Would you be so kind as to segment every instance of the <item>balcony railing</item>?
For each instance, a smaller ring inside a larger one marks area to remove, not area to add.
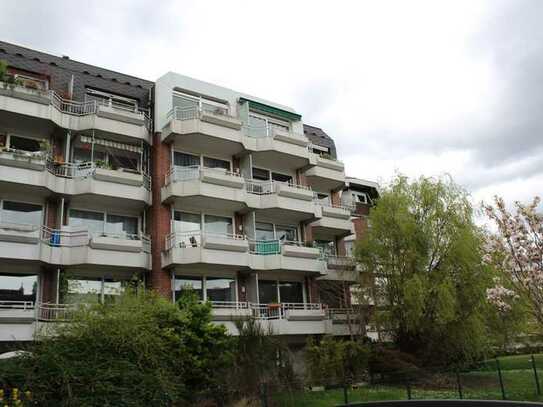
[[[323,305],[319,303],[288,303],[266,304],[249,303],[249,307],[253,310],[253,316],[255,319],[264,320],[285,319],[288,310],[299,310],[316,311],[323,310]]]
[[[248,302],[228,301],[208,301],[208,302],[212,307],[213,308],[234,309],[247,309],[249,308],[249,304]]]
[[[66,304],[44,303],[39,303],[36,316],[39,321],[48,322],[63,322],[68,321],[73,318],[75,312],[84,304]]]
[[[335,269],[354,269],[356,266],[356,262],[355,258],[348,256],[337,256],[327,255],[326,258],[328,268]]]
[[[246,135],[253,138],[267,138],[265,137],[276,138],[277,133],[281,133],[288,134],[288,136],[297,139],[301,141],[308,141],[305,135],[293,132],[290,130],[279,128],[273,125],[257,126],[245,125],[244,127]]]
[[[217,106],[202,103],[202,106],[196,106],[184,107],[176,106],[168,112],[167,117],[167,121],[174,120],[178,120],[182,121],[186,120],[199,119],[201,118],[203,114],[206,114],[224,117],[234,118],[234,116],[229,115],[228,109]]]
[[[60,177],[72,179],[85,178],[94,176],[98,167],[95,162],[71,163],[65,163],[55,162],[52,157],[48,156],[46,162],[46,167],[49,172],[54,175]],[[141,172],[136,174],[142,175],[144,188],[150,191],[151,187],[151,179],[149,175]]]
[[[90,241],[93,237],[107,237],[125,240],[142,240],[143,252],[150,253],[150,238],[146,235],[123,233],[106,232],[92,233],[87,230],[77,231],[69,231],[50,228],[46,226],[41,226],[41,241],[48,246],[57,247],[81,247],[89,245]]]
[[[27,93],[31,93],[50,100],[51,105],[61,112],[64,113],[77,116],[81,116],[97,114],[101,107],[108,107],[119,111],[132,113],[138,116],[141,116],[147,128],[151,129],[151,122],[148,111],[149,110],[137,107],[131,108],[110,102],[94,100],[78,101],[63,98],[53,90],[31,89],[31,88],[13,84],[12,89],[16,90],[21,90]]]
[[[281,185],[287,186],[291,188],[294,188],[302,190],[311,191],[311,187],[303,185],[291,183],[290,182],[270,181],[246,180],[245,184],[247,192],[252,194],[261,195],[267,195],[277,193]]]
[[[10,310],[14,309],[19,310],[33,310],[34,308],[34,302],[32,301],[0,301],[0,311],[3,310]]]
[[[313,202],[317,205],[324,207],[341,209],[347,212],[348,212],[352,213],[356,209],[355,205],[351,205],[337,204],[330,202],[329,200],[319,199],[315,196]]]
[[[218,174],[242,178],[240,172],[232,172],[227,170],[216,168],[211,168],[203,167],[196,165],[194,166],[173,166],[165,176],[165,185],[168,185],[173,182],[179,182],[202,179],[203,175],[209,172],[213,172],[214,171]]]
[[[201,246],[206,237],[215,237],[228,240],[246,240],[246,237],[242,235],[214,233],[203,232],[199,230],[194,231],[184,232],[173,232],[166,236],[165,243],[166,251],[176,247],[183,248],[188,248],[192,247],[196,248]]]
[[[275,255],[281,253],[281,242],[278,240],[249,240],[249,251],[251,254],[262,255]]]

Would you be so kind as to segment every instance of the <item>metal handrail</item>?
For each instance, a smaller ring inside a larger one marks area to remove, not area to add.
[[[96,170],[96,166],[94,162],[74,163],[60,163],[56,162],[49,156],[46,162],[46,167],[49,172],[56,176],[67,178],[83,178],[94,175]]]
[[[207,301],[212,307],[213,308],[218,308],[239,309],[248,309],[249,307],[249,303],[247,302],[231,301]]]
[[[73,317],[73,313],[83,304],[67,304],[45,303],[39,303],[37,311],[37,319],[41,321],[48,322],[54,321],[57,322],[67,321]]]
[[[241,174],[239,172],[235,172],[227,170],[220,168],[202,167],[198,165],[191,166],[172,166],[169,170],[165,176],[165,185],[169,185],[170,183],[187,181],[201,179],[207,173],[211,173],[214,171],[218,173],[230,176],[241,178]]]
[[[175,106],[168,112],[166,117],[168,121],[174,120],[178,120],[182,121],[186,120],[199,119],[201,118],[203,114],[210,114],[220,116],[235,118],[234,116],[230,115],[227,108],[223,108],[216,106],[202,104],[202,106],[185,107]]]
[[[323,207],[335,208],[344,210],[348,212],[353,212],[356,208],[352,205],[335,204],[331,202],[324,202],[315,197],[314,198],[313,200],[316,205],[324,206]]]
[[[310,191],[313,189],[309,186],[303,185],[290,182],[284,182],[272,180],[268,181],[261,181],[252,179],[250,180],[245,180],[245,187],[247,192],[252,194],[261,195],[267,195],[277,193],[278,187],[280,185],[284,185],[293,188],[297,188],[297,189]]]
[[[9,301],[0,300],[0,310],[3,309],[14,309],[29,310],[33,310],[34,308],[34,302],[32,301],[13,301],[9,300]]]
[[[248,137],[257,138],[264,138],[266,137],[275,138],[277,130],[283,131],[289,134],[291,137],[300,139],[307,140],[307,138],[304,134],[296,133],[291,130],[283,130],[278,128],[272,124],[261,126],[256,126],[247,124],[242,127],[245,129],[245,133]]]
[[[150,251],[150,239],[148,236],[139,234],[119,233],[105,231],[96,233],[89,232],[88,230],[75,231],[68,231],[59,229],[55,229],[42,225],[41,228],[41,241],[45,244],[54,247],[81,247],[89,245],[90,242],[93,237],[106,237],[117,238],[127,240],[141,240],[145,251],[146,245],[149,253]]]
[[[212,233],[199,230],[184,232],[173,232],[165,236],[165,246],[166,250],[170,250],[178,245],[180,248],[195,247],[201,247],[206,237],[217,237],[232,240],[247,240],[246,236],[237,234],[230,234]]]

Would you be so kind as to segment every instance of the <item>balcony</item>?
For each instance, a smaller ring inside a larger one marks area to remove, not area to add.
[[[140,201],[150,204],[150,177],[145,174],[128,171],[107,169],[98,167],[95,163],[90,162],[80,163],[58,163],[41,152],[32,153],[18,150],[2,150],[0,154],[0,182],[13,183],[30,187],[44,189],[60,195],[82,195],[86,194],[128,199],[135,201]]]
[[[35,314],[34,303],[31,301],[0,301],[0,341],[28,341],[33,340],[35,327]]]
[[[271,163],[281,162],[282,168],[293,170],[306,166],[309,162],[309,153],[308,148],[309,142],[306,136],[272,126],[269,125],[264,127],[244,126],[244,133],[243,142],[246,150],[251,151],[256,160],[264,165]]]
[[[218,152],[229,155],[234,155],[243,151],[241,131],[242,124],[239,119],[228,114],[227,110],[219,107],[207,108],[195,106],[194,107],[182,108],[176,105],[167,115],[167,124],[162,130],[161,138],[163,142],[169,142],[173,141],[176,147],[182,148],[187,146],[200,151],[206,151],[212,153]]]
[[[358,282],[359,280],[359,275],[356,269],[356,259],[352,257],[346,256],[337,256],[327,255],[326,258],[327,272],[325,276],[319,277],[319,280],[337,281]]]
[[[325,274],[325,264],[321,257],[320,249],[312,247],[306,247],[303,242],[297,242],[273,240],[261,241],[249,240],[249,246],[251,257],[251,268],[255,270],[259,270],[263,271],[267,270],[288,271]]]
[[[333,240],[337,237],[343,237],[352,233],[353,225],[351,219],[351,214],[352,208],[347,206],[330,204],[319,201],[315,201],[316,206],[315,217],[318,219],[311,223],[315,239],[320,240]]]
[[[215,270],[218,264],[225,268],[229,267],[233,269],[246,268],[250,265],[248,256],[249,244],[245,236],[235,235],[204,233],[200,231],[193,232],[180,232],[172,233],[166,237],[166,249],[163,253],[162,261],[163,267],[174,266],[180,268],[200,268],[206,270]]]
[[[250,303],[249,305],[253,312],[253,318],[261,321],[261,325],[266,329],[270,329],[274,335],[293,335],[324,334],[326,330],[326,323],[327,316],[322,304],[312,303],[292,303],[270,304],[258,304]]]
[[[315,209],[313,202],[313,193],[310,187],[289,183],[285,183],[274,181],[266,181],[246,180],[247,202],[249,208],[258,209],[261,215],[270,218],[275,218],[290,222],[298,222],[310,219],[314,217]]]
[[[18,260],[30,260],[39,261],[39,256],[40,227],[35,225],[8,223],[4,222],[0,222],[0,258]]]
[[[94,235],[84,228],[77,229],[65,227],[59,230],[51,229],[43,225],[41,234],[40,255],[40,260],[50,264],[69,266],[78,265],[110,266],[124,268],[148,269],[150,265],[150,240],[147,236],[139,235],[104,233]]]
[[[95,100],[91,100],[82,102],[64,99],[52,90],[47,91],[38,89],[33,89],[13,84],[0,83],[0,105],[3,111],[13,114],[28,116],[38,120],[28,125],[33,125],[38,129],[44,125],[38,121],[51,121],[60,127],[77,131],[81,131],[93,129],[105,133],[110,133],[123,135],[149,141],[149,131],[152,126],[147,110],[141,109],[129,110],[122,106],[100,103]]]
[[[329,157],[309,152],[309,158],[310,166],[304,173],[307,179],[308,183],[316,189],[325,191],[334,190],[344,185],[345,181],[345,172],[344,165],[342,162]]]
[[[226,209],[232,212],[241,210],[246,204],[245,182],[239,173],[234,173],[220,169],[208,168],[204,168],[199,166],[183,167],[174,166],[166,176],[165,185],[162,189],[162,198],[163,202],[170,202],[175,201],[185,208]]]

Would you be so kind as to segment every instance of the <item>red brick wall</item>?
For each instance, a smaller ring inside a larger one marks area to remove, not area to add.
[[[159,293],[167,298],[171,298],[171,277],[168,271],[162,269],[162,252],[165,247],[165,236],[170,233],[170,222],[171,214],[169,206],[161,203],[161,189],[164,184],[166,173],[169,171],[171,158],[170,146],[161,142],[160,137],[160,133],[155,133],[152,150],[152,198],[153,204],[151,208],[151,223],[153,227],[151,231],[152,244],[151,248],[152,268],[150,278],[151,287]]]
[[[41,290],[42,302],[56,302],[56,280],[57,270],[53,268],[49,268],[43,267],[41,277]]]
[[[341,203],[340,195],[339,191],[331,191],[331,203],[334,205],[340,205]]]
[[[47,210],[45,222],[45,225],[50,228],[55,229],[61,227],[58,223],[58,216],[59,206],[58,202],[52,200],[48,200],[47,203]]]
[[[367,218],[363,216],[359,217],[354,218],[352,222],[353,222],[355,231],[356,239],[357,240],[361,239],[364,235],[364,234],[367,229]]]

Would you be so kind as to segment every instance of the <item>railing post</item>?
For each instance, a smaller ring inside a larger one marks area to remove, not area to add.
[[[503,400],[506,400],[506,396],[504,384],[502,374],[500,365],[499,360],[500,359],[496,358],[496,364],[498,372],[499,381]]]
[[[531,357],[531,361],[534,374],[534,379],[535,379],[537,395],[541,395],[541,390],[538,375],[536,363],[534,355],[532,353]]]
[[[463,393],[462,389],[460,373],[459,370],[456,370],[457,387],[458,389],[459,399],[463,400]]]

